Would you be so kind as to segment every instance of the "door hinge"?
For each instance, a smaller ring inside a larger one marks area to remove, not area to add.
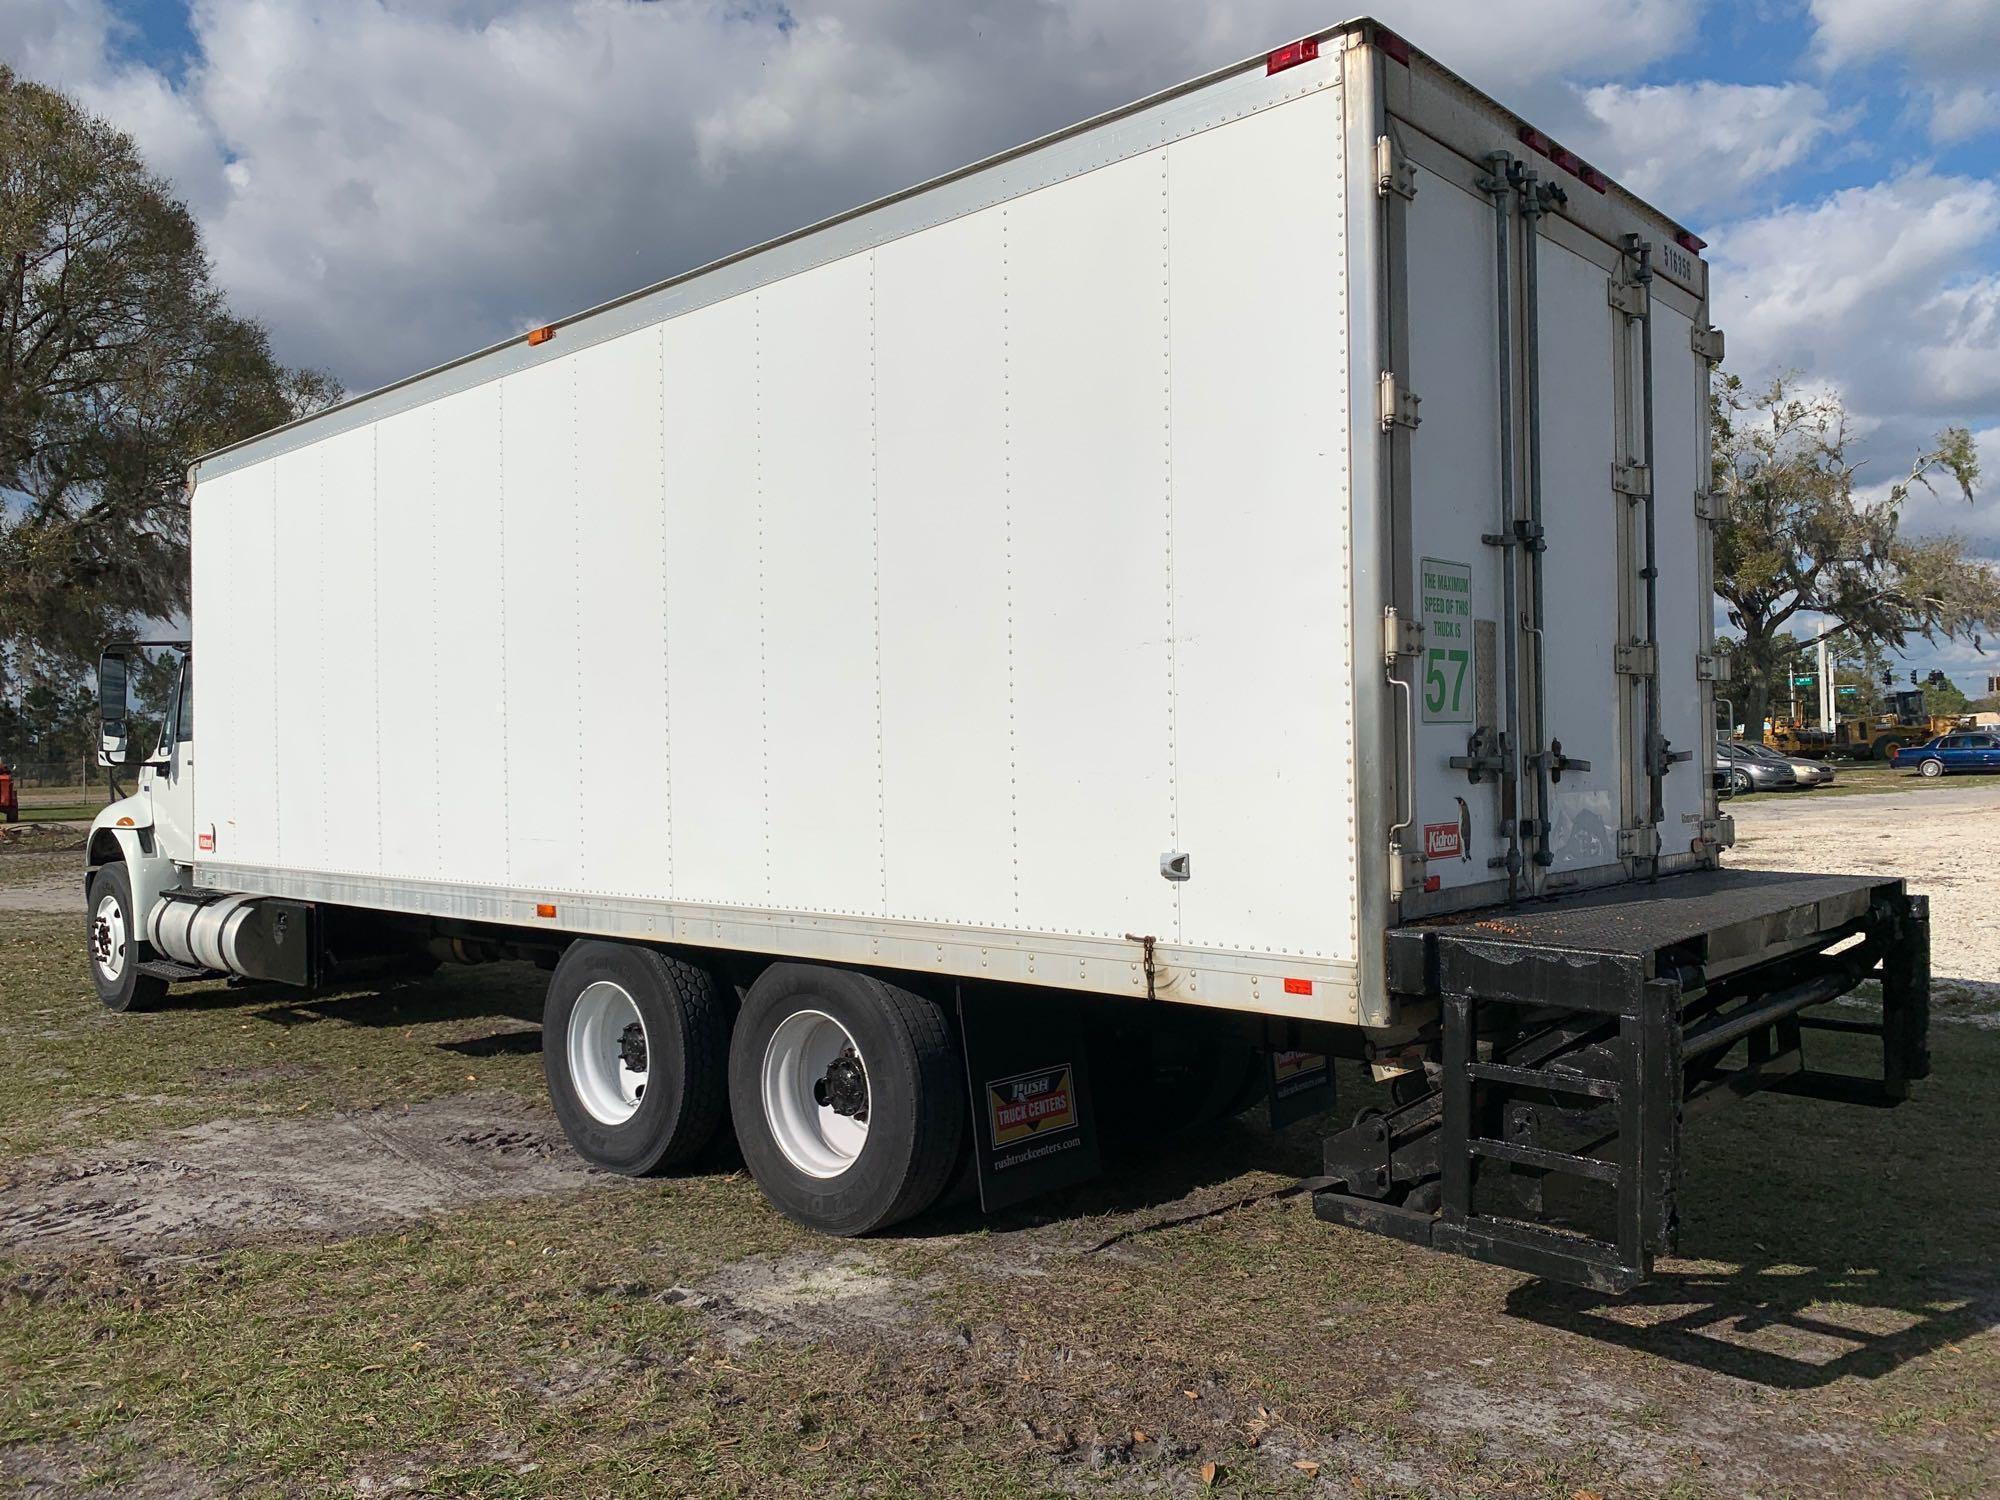
[[[1376,144],[1376,165],[1378,196],[1387,197],[1393,193],[1406,199],[1413,199],[1417,190],[1415,167],[1396,146],[1392,138],[1386,134],[1378,137]]]
[[[1419,410],[1421,397],[1401,387],[1394,372],[1384,370],[1380,378],[1380,418],[1383,431],[1390,431],[1399,426],[1414,430],[1421,425]]]
[[[1406,892],[1423,890],[1426,882],[1428,860],[1420,849],[1406,847],[1399,842],[1392,842],[1389,849],[1389,873],[1392,898],[1399,897]]]
[[[1720,524],[1728,518],[1728,499],[1725,493],[1712,490],[1697,490],[1694,497],[1696,518],[1714,524]]]
[[[1714,683],[1727,683],[1730,679],[1730,658],[1727,654],[1717,653],[1699,653],[1696,659],[1698,680]]]
[[[1614,645],[1614,672],[1622,676],[1649,677],[1657,674],[1657,647],[1650,643]]]
[[[1700,820],[1696,841],[1698,853],[1703,845],[1719,849],[1733,847],[1735,843],[1735,829],[1733,818],[1727,814],[1720,814],[1716,818]]]
[[[1719,328],[1704,328],[1696,326],[1691,329],[1690,340],[1692,351],[1713,365],[1720,363],[1724,360],[1725,340],[1723,331]]]
[[[1611,469],[1611,481],[1614,492],[1635,499],[1642,499],[1650,493],[1650,472],[1644,464],[1624,464],[1613,462]]]
[[[1649,823],[1620,829],[1618,835],[1618,852],[1621,857],[1632,858],[1657,858],[1660,842],[1659,831],[1656,825]]]
[[[1644,284],[1626,281],[1613,277],[1608,280],[1608,304],[1628,318],[1643,318],[1648,310],[1648,289]]]
[[[1424,649],[1424,626],[1421,621],[1405,620],[1393,605],[1384,609],[1383,622],[1384,629],[1383,648],[1385,665],[1393,670],[1399,658],[1420,656]]]

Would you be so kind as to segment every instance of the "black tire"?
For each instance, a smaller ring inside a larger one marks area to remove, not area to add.
[[[90,878],[87,894],[86,951],[91,974],[99,999],[108,1010],[121,1013],[151,1009],[160,1005],[168,992],[167,980],[138,972],[138,964],[150,952],[139,937],[129,873],[122,860],[101,866]],[[119,930],[99,932],[100,908],[108,901],[115,899]],[[99,955],[114,952],[120,955],[116,979],[107,974]]]
[[[944,1011],[931,1001],[867,975],[821,966],[781,963],[766,969],[745,996],[729,1053],[729,1093],[736,1133],[745,1162],[769,1200],[788,1217],[809,1228],[839,1237],[866,1234],[912,1217],[935,1204],[959,1165],[968,1130],[965,1073],[960,1048]],[[766,1054],[781,1023],[801,1011],[820,1011],[848,1033],[865,1068],[867,1129],[853,1162],[833,1176],[817,1176],[797,1165],[779,1144],[765,1107],[763,1085]]]
[[[572,944],[564,953],[550,981],[544,1013],[542,1056],[553,1109],[574,1149],[590,1164],[624,1175],[648,1176],[685,1163],[712,1143],[725,1117],[728,1046],[734,1004],[732,990],[708,970],[656,950],[625,943],[588,940]],[[570,1039],[579,1001],[595,984],[613,984],[630,998],[644,1028],[646,1081],[634,1111],[620,1123],[599,1118],[585,1103],[572,1069]]]

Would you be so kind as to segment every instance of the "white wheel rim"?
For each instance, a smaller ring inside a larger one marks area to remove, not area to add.
[[[865,1146],[869,1128],[866,1110],[859,1117],[839,1112],[826,1098],[824,1086],[831,1065],[849,1055],[866,1080],[866,1063],[850,1033],[834,1018],[815,1010],[802,1010],[787,1017],[772,1034],[762,1062],[761,1089],[765,1118],[778,1147],[795,1168],[821,1180],[837,1177],[851,1167]]]
[[[637,1004],[624,988],[610,981],[598,981],[586,987],[570,1013],[567,1041],[569,1068],[575,1092],[588,1113],[603,1124],[617,1126],[629,1121],[641,1105],[646,1087],[651,1054],[650,1039]],[[628,1038],[628,1028],[638,1028],[634,1037]],[[627,1043],[636,1039],[636,1068],[634,1050]]]
[[[116,895],[108,894],[102,897],[95,910],[90,937],[91,954],[98,971],[108,983],[115,984],[121,979],[127,955],[126,924],[122,904]]]
[[[1934,777],[1942,773],[1942,766],[1940,762],[1934,761],[1925,761],[1920,769],[1923,775]]]

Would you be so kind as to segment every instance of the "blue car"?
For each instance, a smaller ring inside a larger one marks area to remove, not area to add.
[[[1915,768],[1922,776],[1935,778],[1949,771],[1975,770],[2000,771],[2000,733],[1985,731],[1959,731],[1934,737],[1923,745],[1901,749],[1895,755],[1893,763],[1899,768]]]

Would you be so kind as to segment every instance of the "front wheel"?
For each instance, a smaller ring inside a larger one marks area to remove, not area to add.
[[[724,1117],[726,1064],[733,995],[715,975],[684,960],[632,944],[587,940],[569,946],[551,978],[544,1015],[543,1062],[554,1112],[575,1149],[591,1164],[624,1175],[648,1175],[686,1162],[713,1141]]]
[[[1918,770],[1923,777],[1930,778],[1936,778],[1942,775],[1944,770],[1943,762],[1936,759],[1925,759],[1919,763]]]
[[[746,1163],[769,1200],[795,1222],[832,1235],[856,1236],[905,1220],[934,1204],[958,1167],[967,1127],[964,1066],[944,1010],[923,997],[858,972],[783,962],[768,968],[748,991],[731,1045],[728,1089],[737,1138]]]
[[[168,988],[166,980],[139,972],[140,950],[129,873],[122,861],[101,866],[90,878],[87,896],[89,915],[86,937],[92,976],[98,996],[107,1009],[117,1012],[151,1009],[163,1000]]]
[[[1737,770],[1732,773],[1731,784],[1734,793],[1738,795],[1749,794],[1754,788],[1754,783],[1749,773],[1742,770]]]

